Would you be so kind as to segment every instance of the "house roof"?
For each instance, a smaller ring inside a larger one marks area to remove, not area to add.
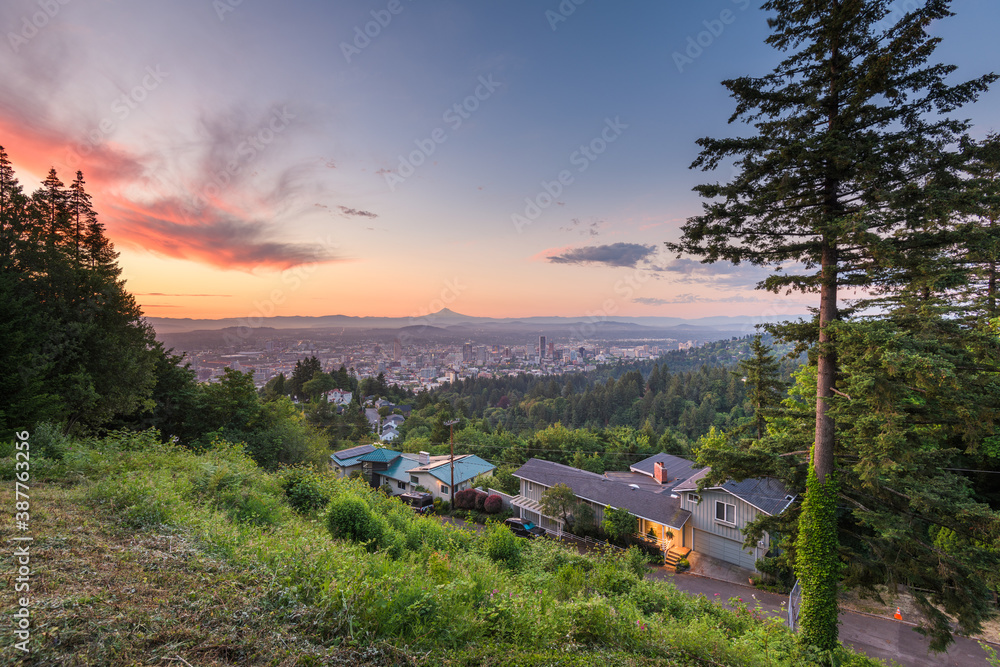
[[[494,470],[495,466],[475,455],[464,455],[454,457],[454,478],[456,484],[469,480],[479,475]],[[410,469],[411,473],[427,472],[440,481],[447,484],[451,483],[451,456],[433,457],[428,464]]]
[[[389,477],[398,481],[410,482],[410,470],[420,466],[419,462],[415,459],[410,458],[404,454],[392,461],[387,469],[378,473],[380,476]]]
[[[401,453],[389,449],[381,448],[376,448],[370,452],[357,458],[360,461],[378,463],[389,463],[401,456]]]
[[[517,477],[549,487],[559,483],[567,484],[578,497],[603,505],[626,510],[638,517],[680,529],[691,516],[691,512],[680,508],[680,499],[667,492],[654,492],[572,467],[539,459],[532,458],[512,474]]]
[[[340,467],[348,467],[359,463],[358,458],[377,449],[372,444],[366,444],[338,451],[332,454],[331,457]]]
[[[696,464],[686,459],[665,453],[657,453],[630,466],[631,471],[647,475],[652,478],[654,474],[654,466],[656,462],[662,463],[666,469],[668,477],[667,482],[664,486],[671,489],[689,478],[702,468]]]
[[[791,504],[796,496],[782,482],[773,478],[754,478],[736,482],[728,479],[723,485],[709,488],[715,490],[721,490],[741,499],[761,511],[769,515],[779,514]],[[704,478],[711,468],[705,468],[681,484],[675,486],[674,491],[697,491],[698,481]]]

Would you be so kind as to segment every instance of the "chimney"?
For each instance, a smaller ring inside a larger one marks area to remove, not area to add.
[[[668,474],[666,468],[662,462],[656,461],[654,465],[653,477],[658,483],[663,484],[667,482],[668,478]]]
[[[418,461],[420,465],[425,465],[429,464],[429,452],[425,451],[420,451]]]

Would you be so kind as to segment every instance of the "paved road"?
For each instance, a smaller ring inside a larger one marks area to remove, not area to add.
[[[928,653],[929,641],[915,631],[910,624],[847,611],[840,611],[840,638],[842,642],[872,657],[895,661],[906,667],[986,667],[985,653],[976,641],[959,636],[946,654]],[[783,619],[786,617],[787,596],[769,593],[732,583],[686,574],[674,574],[662,568],[654,568],[648,576],[672,582],[679,589],[694,595],[703,594],[710,599],[725,601],[732,597],[740,597],[753,607],[754,598],[760,602],[762,609]]]

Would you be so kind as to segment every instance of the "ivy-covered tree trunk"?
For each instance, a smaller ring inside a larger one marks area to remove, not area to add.
[[[837,554],[836,479],[832,473],[821,482],[813,468],[808,475],[805,496],[799,521],[796,570],[802,591],[802,599],[799,618],[801,637],[804,642],[824,650],[831,650],[836,647],[838,635],[838,614],[837,593],[841,570],[841,564]]]

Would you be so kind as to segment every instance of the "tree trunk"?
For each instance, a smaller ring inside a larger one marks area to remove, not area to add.
[[[833,419],[827,415],[828,407],[826,399],[832,396],[836,377],[837,362],[828,328],[829,324],[838,318],[837,297],[837,248],[825,243],[822,256],[822,276],[821,299],[819,315],[819,349],[817,373],[816,424],[813,463],[819,483],[824,483],[827,475],[833,473],[834,457],[834,439],[835,429]]]

